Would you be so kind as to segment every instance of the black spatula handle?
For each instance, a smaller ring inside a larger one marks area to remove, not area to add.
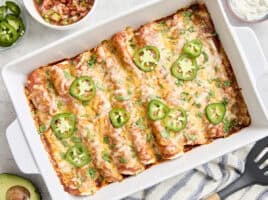
[[[252,185],[256,182],[247,174],[249,173],[244,173],[242,176],[235,181],[233,182],[222,190],[215,194],[210,195],[206,200],[223,200],[233,193],[241,189],[250,185]]]

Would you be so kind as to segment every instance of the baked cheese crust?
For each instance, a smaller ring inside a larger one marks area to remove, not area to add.
[[[199,145],[207,144],[218,138],[225,137],[250,125],[250,116],[234,76],[231,66],[218,38],[207,10],[203,4],[197,4],[190,7],[182,9],[170,16],[147,24],[135,30],[130,27],[114,35],[111,39],[104,41],[96,47],[80,54],[73,58],[46,65],[34,70],[28,77],[25,90],[41,139],[47,151],[54,168],[58,175],[65,190],[74,195],[88,195],[93,194],[100,188],[113,182],[121,181],[124,177],[137,174],[149,167],[165,160],[172,159]],[[196,59],[198,68],[196,76],[191,80],[182,80],[174,77],[170,71],[173,64],[183,52],[183,48],[186,43],[196,39],[202,42],[202,52]],[[187,122],[184,128],[178,131],[169,130],[162,120],[151,120],[148,116],[148,104],[153,99],[157,99],[163,103],[169,108],[183,108],[187,116]],[[75,115],[75,130],[72,136],[67,138],[58,138],[51,128],[51,118],[60,113],[71,113]],[[75,79],[83,76],[89,77],[94,81],[96,89],[93,99],[87,101],[81,101],[70,94],[70,88]],[[148,72],[141,70],[134,61],[135,53],[139,48],[152,46],[158,49],[160,57],[156,67]],[[84,145],[89,153],[90,158],[85,165],[78,167],[68,160],[66,155],[69,149],[78,143]],[[224,118],[218,123],[212,123],[206,111],[208,104],[219,103],[225,106]],[[113,108],[120,108],[128,111],[129,119],[122,127],[115,127],[111,122],[109,114]]]

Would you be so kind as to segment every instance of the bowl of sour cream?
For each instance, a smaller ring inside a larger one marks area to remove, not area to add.
[[[268,0],[227,0],[228,4],[229,7],[233,14],[239,18],[240,20],[248,22],[258,22],[263,21],[268,19]]]

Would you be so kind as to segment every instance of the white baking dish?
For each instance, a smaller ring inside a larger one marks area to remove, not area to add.
[[[262,138],[268,135],[268,117],[264,102],[268,102],[268,69],[256,37],[250,29],[244,28],[239,28],[235,32],[228,22],[222,7],[220,0],[204,0],[207,6],[215,25],[216,30],[232,64],[236,76],[249,110],[252,120],[252,124],[238,133],[224,139],[219,139],[208,145],[204,145],[196,148],[177,159],[154,166],[135,177],[131,177],[119,183],[112,184],[103,188],[93,196],[89,197],[74,197],[65,192],[52,166],[34,125],[33,121],[24,92],[24,87],[27,76],[30,72],[39,66],[62,59],[67,57],[71,57],[89,48],[93,47],[103,40],[127,26],[137,27],[148,22],[168,15],[183,7],[195,2],[197,0],[182,0],[178,1],[170,0],[161,0],[152,2],[135,9],[129,13],[119,16],[95,26],[80,31],[23,57],[5,66],[2,72],[3,78],[15,108],[21,129],[24,136],[21,136],[20,131],[16,122],[8,129],[8,139],[15,158],[23,171],[30,173],[40,173],[44,180],[53,199],[57,200],[62,199],[67,200],[72,199],[85,199],[89,200],[98,199],[118,199],[126,196],[134,192],[145,188],[206,162],[219,156]],[[251,54],[246,56],[237,37],[241,37],[249,45],[247,51],[251,49]],[[30,149],[24,150],[20,149],[19,144]],[[27,145],[23,144],[24,137]],[[250,66],[252,62],[257,65]],[[21,139],[21,143],[17,142]]]

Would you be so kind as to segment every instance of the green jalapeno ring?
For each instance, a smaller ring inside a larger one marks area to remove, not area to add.
[[[11,14],[17,15],[15,16],[19,16],[21,11],[18,5],[14,2],[10,1],[6,1],[5,3],[7,8],[13,13]]]
[[[52,130],[56,136],[56,137],[60,139],[64,139],[68,138],[72,136],[75,130],[75,115],[70,113],[61,113],[52,117],[52,119],[50,125]]]
[[[145,46],[145,47],[138,49],[134,54],[133,58],[134,62],[136,65],[141,71],[148,72],[152,71],[157,65],[159,61],[160,57],[160,53],[156,46]]]
[[[181,80],[188,81],[195,79],[197,74],[198,68],[196,60],[189,57],[190,56],[184,55],[182,55],[172,64],[171,69],[171,74],[176,78]]]
[[[79,100],[84,102],[88,102],[89,101],[95,96],[96,92],[96,87],[94,82],[91,77],[86,76],[83,76],[76,78],[72,83],[69,89],[69,91],[70,95]]]
[[[21,37],[23,35],[25,31],[25,27],[22,19],[21,18],[11,14],[7,14],[9,15],[6,15],[6,20],[17,32]]]
[[[76,167],[82,167],[89,163],[91,158],[90,159],[90,154],[89,154],[87,149],[84,145],[80,144],[77,144],[69,148],[65,156],[66,160],[70,163]]]
[[[183,47],[183,53],[188,55],[188,56],[192,58],[196,58],[196,57],[200,56],[200,55],[202,51],[202,46],[203,46],[201,41],[199,39],[195,39],[193,40],[192,40],[186,43]]]
[[[177,107],[179,108],[170,109],[166,116],[163,120],[165,127],[170,131],[178,132],[182,130],[186,127],[187,123],[187,115],[184,109]]]
[[[154,121],[158,120],[163,119],[166,115],[168,111],[168,107],[162,102],[160,100],[154,99],[150,101],[148,105],[148,115],[151,121],[152,120]]]
[[[7,10],[6,6],[0,6],[0,21],[5,19],[5,16],[7,12]]]
[[[16,42],[19,36],[19,35],[15,29],[9,24],[8,24],[6,20],[0,22],[0,46],[5,47],[11,46],[14,42]]]
[[[109,117],[111,122],[113,126],[113,127],[118,128],[122,127],[123,125],[127,123],[130,117],[128,112],[123,108],[113,108],[109,113]]]
[[[222,122],[224,118],[226,112],[226,108],[224,104],[222,103],[210,103],[212,104],[208,104],[205,109],[206,114],[207,118],[210,122],[211,123],[215,125],[216,125]]]

